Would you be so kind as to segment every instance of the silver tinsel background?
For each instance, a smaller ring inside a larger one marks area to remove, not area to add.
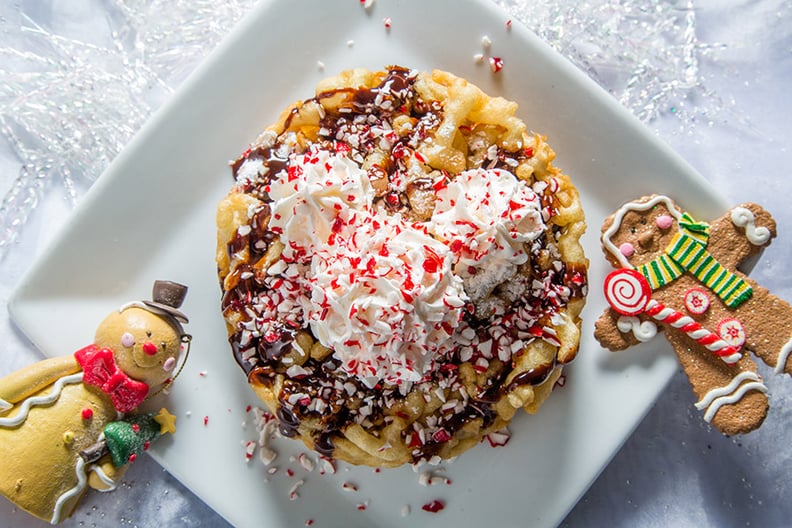
[[[0,72],[0,130],[21,161],[19,175],[5,192],[0,211],[0,259],[20,234],[44,193],[61,192],[73,204],[100,174],[162,101],[177,87],[197,64],[254,4],[254,0],[151,0],[87,0],[80,2],[32,1],[0,4],[1,39],[0,56],[8,69]],[[79,31],[92,17],[101,17],[95,25],[107,29],[102,33],[85,34]]]
[[[17,154],[22,168],[9,189],[5,189],[0,210],[0,259],[17,239],[44,193],[60,192],[73,205],[150,115],[255,2],[251,0],[86,0],[82,2],[30,0],[0,5],[0,56],[7,69],[0,71],[0,133]],[[699,123],[712,123],[726,113],[734,113],[733,102],[709,88],[699,69],[703,61],[716,61],[721,44],[702,41],[697,34],[696,7],[693,0],[585,1],[581,2],[495,0],[601,84],[642,121],[649,123],[669,114],[678,120],[680,129],[692,134]],[[77,31],[90,17],[103,17],[98,23],[106,32],[86,34]]]
[[[29,261],[21,256],[38,252],[51,232],[49,208],[71,209],[141,126],[257,1],[253,0],[5,0],[0,3],[0,296],[5,301]],[[788,101],[790,82],[775,87],[772,80],[791,78],[768,71],[792,72],[792,0],[492,0],[571,60],[691,162],[734,203],[748,198],[772,205],[788,231],[792,214],[783,211],[784,197],[773,190],[789,172],[792,115],[773,116],[773,101]],[[571,526],[592,525],[592,512],[602,524],[625,526],[747,526],[757,518],[778,527],[792,517],[789,440],[784,424],[792,420],[792,389],[788,379],[773,380],[773,414],[762,430],[740,439],[726,439],[711,431],[694,412],[685,376],[680,373],[671,381],[665,395],[564,524]],[[68,526],[155,526],[160,523],[199,527],[227,525],[166,473],[159,479],[145,460],[129,470],[121,493],[88,496]],[[752,275],[783,297],[792,300],[792,282],[779,273],[792,256],[792,250],[780,240],[770,248]],[[37,359],[35,352],[7,321],[2,321],[0,331],[18,338],[7,343],[0,376]],[[15,526],[40,526],[0,500],[0,525],[11,516]],[[750,184],[737,189],[727,175],[736,171],[750,173]],[[169,500],[147,502],[155,494],[167,495]],[[716,155],[723,144],[732,150]],[[769,170],[752,172],[755,165]],[[679,500],[688,491],[690,500]]]

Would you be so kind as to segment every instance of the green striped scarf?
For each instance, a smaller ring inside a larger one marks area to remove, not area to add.
[[[685,271],[689,272],[721,298],[728,307],[736,308],[753,294],[751,286],[721,265],[706,249],[709,233],[709,224],[696,222],[685,212],[679,223],[683,230],[676,234],[662,256],[635,268],[646,277],[653,290],[661,287],[680,277]]]

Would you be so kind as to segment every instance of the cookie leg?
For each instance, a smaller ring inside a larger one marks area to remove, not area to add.
[[[703,412],[703,418],[726,435],[743,434],[758,428],[766,417],[769,407],[765,387],[756,371],[756,365],[747,353],[735,365],[728,365],[714,356],[705,348],[686,336],[672,329],[666,329],[666,336],[673,348],[690,382],[698,401],[696,407]]]
[[[739,310],[740,314],[744,313],[748,314],[743,322],[746,334],[746,347],[764,362],[775,369],[775,373],[783,373],[792,374],[792,305],[772,294],[767,289],[753,284],[754,294]]]

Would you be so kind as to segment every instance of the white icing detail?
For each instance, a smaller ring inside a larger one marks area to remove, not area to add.
[[[460,246],[455,250],[457,257],[454,270],[465,281],[465,290],[474,302],[486,297],[496,285],[513,276],[518,266],[529,260],[524,244],[537,238],[545,229],[540,198],[533,189],[517,179],[512,173],[498,169],[476,169],[462,172],[452,179],[445,188],[438,190],[432,221],[426,224],[430,232],[451,247]]]
[[[80,383],[83,378],[83,373],[79,372],[68,376],[62,377],[56,381],[50,393],[39,396],[27,398],[23,403],[18,414],[13,417],[7,418],[0,418],[0,427],[15,427],[25,421],[31,407],[50,404],[58,400],[62,391],[64,385],[69,384]]]
[[[0,399],[0,414],[1,414],[12,408],[14,406],[12,404],[1,398]]]
[[[87,479],[85,469],[85,461],[79,455],[75,467],[75,472],[79,482],[72,488],[61,495],[57,500],[53,510],[53,515],[50,522],[52,524],[58,524],[61,520],[61,511],[65,503],[72,498],[82,493],[86,487]]]
[[[756,227],[755,221],[755,217],[752,211],[744,207],[735,207],[732,211],[731,216],[731,220],[735,226],[744,227],[746,236],[750,243],[756,246],[761,246],[767,243],[771,236],[770,230],[765,226]]]
[[[782,348],[779,355],[774,371],[777,375],[783,373],[789,356],[792,351],[792,338]]]
[[[652,316],[657,320],[663,322],[668,318],[674,315],[683,315],[676,320],[666,323],[678,329],[690,324],[696,324],[697,328],[693,330],[685,331],[685,334],[698,342],[714,353],[730,346],[730,345],[708,330],[702,327],[691,318],[667,307],[663,306],[661,311]],[[738,351],[726,356],[719,356],[722,360],[728,364],[732,364],[738,361],[742,355]],[[656,300],[652,299],[647,306],[646,311],[650,310],[659,304]],[[710,343],[702,343],[702,339],[715,335],[718,338]]]
[[[119,313],[124,311],[127,309],[134,307],[145,309],[148,309],[147,305],[146,305],[140,301],[131,301],[126,303],[119,307],[118,311]]]
[[[657,332],[657,327],[652,321],[641,321],[638,317],[632,316],[620,316],[617,321],[617,326],[620,332],[625,333],[632,332],[635,337],[641,342],[647,342],[656,336]]]
[[[736,375],[727,386],[716,388],[708,392],[695,406],[698,410],[707,409],[704,416],[705,421],[709,423],[720,408],[724,405],[732,404],[738,401],[743,397],[745,393],[751,390],[757,390],[764,393],[767,393],[767,388],[761,381],[758,375],[753,372],[743,371]]]
[[[106,489],[97,490],[103,492],[108,492],[112,491],[116,489],[118,483],[107,475],[101,467],[96,464],[91,465],[89,470],[96,474],[101,481],[108,486]]]
[[[126,303],[119,307],[118,312],[120,313],[130,308],[137,307],[159,316],[166,316],[169,321],[176,326],[176,327],[180,336],[186,333],[185,332],[181,322],[168,312],[153,306],[148,305],[140,301],[133,301]]]
[[[647,202],[630,202],[624,205],[616,211],[611,225],[602,235],[601,240],[604,248],[615,257],[620,264],[625,268],[631,268],[633,267],[610,239],[616,232],[621,227],[621,223],[626,213],[630,211],[647,211],[656,205],[661,202],[665,204],[670,214],[678,221],[682,218],[682,214],[676,207],[670,197],[659,195],[654,197]]]

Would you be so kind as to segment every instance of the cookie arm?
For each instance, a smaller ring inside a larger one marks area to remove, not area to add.
[[[759,253],[764,247],[768,246],[776,235],[776,223],[771,214],[759,205],[752,203],[744,203],[732,209],[711,224],[708,246],[709,252],[724,266],[730,269],[735,269],[747,259]]]
[[[0,379],[0,413],[8,405],[3,405],[4,402],[12,405],[45,388],[61,377],[79,372],[80,368],[73,356],[69,355],[44,360],[25,367]]]
[[[594,337],[605,348],[612,351],[621,351],[639,343],[639,341],[632,332],[624,333],[619,330],[617,322],[620,315],[608,307],[602,314],[595,323]]]

